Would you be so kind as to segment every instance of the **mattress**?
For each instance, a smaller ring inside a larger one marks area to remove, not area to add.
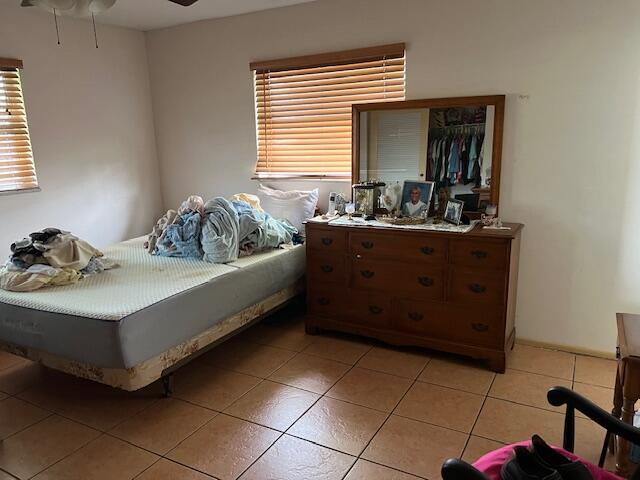
[[[212,264],[198,260],[150,256],[143,248],[144,236],[115,245],[104,250],[105,255],[119,263],[121,267],[81,280],[78,284],[19,293],[0,290],[0,341],[46,352],[72,360],[104,368],[129,368],[197,335],[230,316],[297,282],[304,275],[305,255],[303,246],[272,250],[241,258],[228,264]]]

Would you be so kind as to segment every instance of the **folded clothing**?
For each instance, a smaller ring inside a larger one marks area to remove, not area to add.
[[[21,292],[33,291],[48,285],[52,286],[59,285],[66,285],[76,283],[82,278],[82,274],[78,271],[67,268],[56,268],[48,265],[36,264],[23,271],[17,270],[12,270],[6,267],[0,268],[0,288],[10,291]]]
[[[29,238],[25,238],[19,241],[14,242],[10,247],[12,253],[11,258],[12,263],[21,268],[25,269],[35,264],[47,264],[46,260],[42,258],[44,249],[43,246],[50,240],[63,231],[55,228],[46,228],[46,229],[30,234]]]
[[[244,202],[251,206],[253,209],[257,210],[262,213],[265,210],[261,206],[260,202],[260,198],[255,195],[246,193],[237,193],[239,194],[234,194],[231,198],[232,201],[237,201]]]
[[[26,238],[11,245],[12,255],[4,266],[0,268],[0,288],[11,291],[24,292],[36,290],[45,286],[67,285],[78,282],[83,276],[100,272],[118,265],[104,258],[102,252],[70,233],[56,228],[48,228],[31,234]]]
[[[85,268],[94,257],[101,257],[104,255],[100,251],[84,241],[68,233],[59,234],[47,247],[49,247],[43,252],[43,256],[49,265],[58,268],[67,268],[77,270],[81,270]]]

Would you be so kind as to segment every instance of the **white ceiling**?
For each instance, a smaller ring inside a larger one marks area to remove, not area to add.
[[[122,26],[142,30],[152,30],[207,19],[224,17],[308,2],[315,0],[200,0],[188,8],[173,3],[167,0],[117,0],[116,5],[106,12],[99,15],[96,20],[102,23]]]

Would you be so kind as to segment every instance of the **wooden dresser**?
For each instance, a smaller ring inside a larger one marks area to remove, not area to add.
[[[521,224],[506,224],[511,230],[484,230],[480,226],[465,234],[426,232],[385,228],[335,226],[309,221],[306,226],[307,238],[307,331],[312,334],[324,329],[364,335],[395,345],[416,345],[488,360],[490,369],[504,373],[506,350],[512,347],[515,336],[515,311]]]

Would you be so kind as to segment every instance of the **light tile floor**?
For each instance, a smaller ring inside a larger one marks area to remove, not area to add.
[[[0,478],[67,480],[133,479],[146,480],[308,479],[385,480],[438,479],[441,463],[448,457],[459,456],[470,462],[507,442],[523,440],[537,432],[550,442],[560,444],[564,416],[546,402],[545,391],[552,385],[570,386],[610,410],[616,362],[520,345],[509,356],[507,373],[499,376],[466,360],[426,350],[389,348],[375,342],[340,335],[306,336],[301,318],[285,311],[236,337],[176,372],[175,397],[164,400],[158,383],[131,394],[48,370],[0,352]],[[603,436],[598,427],[582,418],[577,418],[577,453],[596,461]]]

